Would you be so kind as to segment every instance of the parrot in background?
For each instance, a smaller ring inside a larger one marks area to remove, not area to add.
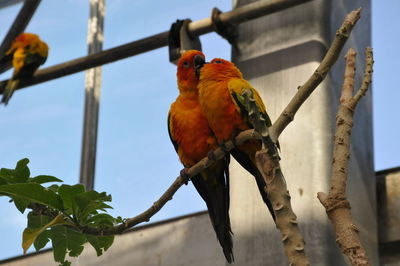
[[[49,49],[47,44],[45,42],[41,41],[38,35],[30,33],[21,33],[13,42],[11,48],[7,51],[5,56],[2,61],[11,61],[14,69],[13,75],[6,85],[4,90],[3,95],[1,102],[7,105],[13,93],[18,86],[20,80],[26,78],[31,77],[40,65],[44,64],[47,58]]]
[[[179,60],[177,66],[177,75],[179,95],[174,103],[172,103],[168,116],[168,132],[175,149],[181,161],[185,168],[189,168],[208,155],[210,151],[218,147],[217,141],[210,128],[207,121],[202,112],[200,106],[197,89],[198,79],[198,69],[200,65],[204,64],[205,58],[201,51],[193,50],[189,50],[184,53]],[[227,261],[230,263],[234,262],[233,250],[232,234],[229,215],[229,154],[226,158],[216,161],[215,164],[204,170],[199,174],[191,179],[196,189],[205,202],[207,206],[210,218],[212,224]]]
[[[258,93],[243,77],[241,72],[233,63],[223,59],[217,58],[208,63],[196,67],[201,68],[198,86],[200,105],[210,127],[217,139],[220,145],[224,142],[232,139],[241,131],[253,128],[248,118],[247,112],[244,105],[242,94],[246,88],[251,90],[262,115],[270,128],[271,121],[266,111],[265,105]],[[255,163],[255,153],[262,148],[262,142],[259,140],[251,140],[242,144],[231,151],[232,156],[250,173],[254,176],[261,195],[263,200],[267,206],[274,220],[275,216],[271,203],[264,188],[266,184]]]

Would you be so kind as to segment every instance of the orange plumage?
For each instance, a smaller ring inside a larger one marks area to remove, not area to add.
[[[268,127],[272,124],[266,112],[265,106],[256,90],[244,79],[239,69],[231,62],[217,58],[201,67],[199,84],[198,85],[200,105],[212,131],[215,135],[219,143],[228,141],[241,131],[252,128],[252,126],[249,122],[247,113],[245,109],[242,94],[246,88],[252,90],[254,97],[262,115],[266,121]],[[272,206],[264,189],[265,183],[261,174],[258,170],[255,163],[255,152],[261,149],[261,142],[256,140],[246,142],[230,152],[238,162],[255,177],[261,196],[268,207],[273,217],[274,217]]]
[[[185,167],[190,167],[205,157],[209,152],[217,147],[217,141],[210,128],[206,119],[201,110],[198,95],[197,84],[198,86],[198,75],[196,71],[195,63],[203,64],[205,59],[203,54],[200,51],[190,50],[183,54],[178,63],[177,77],[178,83],[179,95],[176,100],[171,106],[168,117],[168,128],[170,137],[181,161]],[[229,156],[218,161],[213,165],[191,179],[196,189],[206,203],[212,224],[218,239],[223,249],[224,255],[229,263],[233,262],[231,229],[229,215],[229,171],[228,173]]]

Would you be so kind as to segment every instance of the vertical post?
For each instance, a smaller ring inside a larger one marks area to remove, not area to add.
[[[316,0],[260,18],[240,24],[238,30],[238,39],[239,53],[233,50],[232,59],[252,85],[259,90],[272,120],[274,121],[295,93],[298,86],[304,83],[318,66],[342,21],[346,14],[359,7],[363,8],[361,16],[348,41],[344,51],[350,46],[356,49],[360,55],[357,59],[357,79],[362,78],[364,48],[370,44],[370,1],[360,0],[351,1],[339,0],[334,2],[327,0]],[[292,207],[297,216],[299,225],[306,242],[306,250],[312,265],[346,265],[345,260],[336,244],[332,228],[324,209],[316,198],[317,192],[329,189],[330,171],[332,164],[332,144],[336,110],[343,78],[343,60],[339,59],[327,78],[300,109],[296,115],[293,122],[288,126],[279,139],[281,147],[281,165],[292,200]],[[253,178],[246,173],[236,162],[231,162],[231,203],[230,213],[235,242],[234,246],[235,262],[239,265],[287,265],[281,242],[281,238],[260,196]],[[355,121],[352,138],[348,188],[353,217],[360,230],[360,236],[371,260],[372,265],[378,265],[377,240],[377,229],[373,159],[371,111],[371,90],[355,112]],[[234,0],[234,7],[245,5],[255,0]]]
[[[101,81],[101,67],[96,67],[86,71],[85,82],[85,105],[84,114],[83,135],[81,159],[80,178],[80,183],[85,185],[87,190],[93,190],[94,184],[97,137],[98,121]],[[103,38],[103,25],[105,10],[105,0],[90,0],[90,15],[88,25],[88,54],[92,54],[102,50]]]

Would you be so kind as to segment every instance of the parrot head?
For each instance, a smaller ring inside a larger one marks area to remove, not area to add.
[[[197,86],[199,79],[199,71],[201,67],[205,62],[205,58],[204,54],[200,51],[194,50],[187,50],[181,57],[178,62],[177,67],[177,74],[178,86],[180,90],[197,90]]]
[[[243,78],[242,74],[238,68],[231,62],[230,61],[219,58],[215,58],[209,63],[204,64],[200,66],[200,65],[195,67],[200,70],[200,79],[224,80],[232,78]]]
[[[22,33],[14,40],[11,47],[6,53],[7,55],[15,52],[16,50],[20,49],[24,49],[29,53],[34,54],[38,54],[43,57],[47,57],[49,48],[45,42],[41,41],[38,35],[30,33]]]

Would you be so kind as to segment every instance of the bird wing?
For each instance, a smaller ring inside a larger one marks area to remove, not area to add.
[[[168,133],[171,141],[174,147],[176,152],[178,152],[178,144],[176,140],[174,139],[173,132],[173,123],[171,114],[171,110],[168,114],[168,120],[167,118],[168,126]]]
[[[228,83],[228,87],[232,100],[236,107],[238,111],[249,125],[251,125],[248,119],[248,115],[247,111],[245,107],[245,101],[242,95],[245,90],[249,89],[253,92],[253,96],[259,109],[261,114],[265,120],[267,127],[270,127],[272,124],[270,119],[268,115],[264,104],[257,90],[250,85],[246,80],[242,79],[234,78],[236,79],[231,79]]]

